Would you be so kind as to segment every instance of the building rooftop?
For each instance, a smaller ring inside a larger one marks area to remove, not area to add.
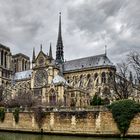
[[[29,60],[30,59],[27,55],[20,53],[18,53],[12,56],[13,58],[20,57],[20,56],[25,58]]]
[[[24,71],[15,73],[14,80],[18,80],[29,79],[30,78],[32,74],[32,70],[26,70],[28,71]]]
[[[10,48],[5,46],[2,44],[0,44],[0,48],[4,49],[8,51],[10,51]]]
[[[52,83],[55,84],[61,84],[68,85],[67,81],[64,79],[65,78],[59,75],[57,75],[53,78]]]
[[[100,55],[92,56],[78,59],[67,61],[64,63],[64,72],[74,71],[76,70],[80,70],[99,67],[103,66],[101,67],[110,66],[115,67],[113,64],[106,55],[107,54],[102,54]]]

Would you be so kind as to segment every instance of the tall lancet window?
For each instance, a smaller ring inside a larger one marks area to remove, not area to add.
[[[2,49],[1,54],[1,65],[3,65],[3,59],[4,53]]]
[[[102,74],[102,78],[101,76],[102,80],[102,83],[106,83],[106,75],[104,71]]]
[[[57,94],[54,93],[50,94],[49,99],[49,101],[51,106],[55,106],[56,104],[56,95]]]

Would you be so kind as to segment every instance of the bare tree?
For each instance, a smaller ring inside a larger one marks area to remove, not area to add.
[[[36,105],[37,104],[37,100],[35,99],[31,90],[25,91],[27,90],[18,90],[18,91],[14,97],[9,99],[9,100],[5,102],[5,105],[8,107],[26,107],[30,108]]]
[[[118,69],[117,73],[111,77],[110,76],[110,80],[109,87],[111,91],[110,98],[112,98],[116,100],[124,99],[128,99],[129,97],[133,96],[133,83],[132,74],[129,68],[129,65],[127,63],[123,62],[123,63],[117,65],[117,69]]]
[[[135,80],[138,81],[134,83],[138,85],[138,87],[137,85],[139,92],[140,90],[140,85],[139,87],[140,83],[140,53],[136,52],[131,52],[128,56],[128,60],[130,64],[133,69],[134,72],[136,76],[135,75]]]

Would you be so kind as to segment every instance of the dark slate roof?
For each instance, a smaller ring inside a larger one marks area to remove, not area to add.
[[[26,70],[28,71],[24,71],[15,73],[14,78],[16,80],[20,80],[27,79],[31,78],[32,74],[32,70]]]
[[[86,69],[94,69],[98,67],[104,67],[108,66],[106,67],[110,66],[115,68],[115,66],[113,64],[106,55],[107,54],[103,54],[95,56],[94,56],[83,58],[73,60],[67,61],[64,63],[64,72],[81,70]]]
[[[8,51],[10,51],[10,48],[5,46],[2,44],[0,44],[0,48],[4,49]]]

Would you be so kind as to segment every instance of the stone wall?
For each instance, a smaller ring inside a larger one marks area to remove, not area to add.
[[[53,133],[56,134],[72,134],[77,135],[75,134],[82,135],[93,135],[97,136],[98,135],[103,136],[120,135],[119,131],[116,124],[113,119],[112,114],[108,111],[75,111],[77,112],[71,111],[67,112],[63,111],[54,111],[52,112],[46,112],[46,116],[43,122],[43,124],[41,128],[39,128],[37,123],[36,122],[33,112],[20,112],[19,117],[19,121],[16,125],[13,115],[13,113],[6,113],[4,122],[0,122],[0,130],[16,131],[35,132]],[[140,114],[138,114],[132,121],[127,135],[135,136],[134,135],[140,136]]]

